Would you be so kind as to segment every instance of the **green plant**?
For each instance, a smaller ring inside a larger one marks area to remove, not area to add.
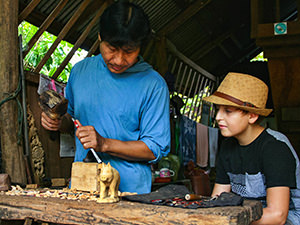
[[[34,70],[45,55],[52,44],[56,39],[56,37],[48,32],[44,32],[37,41],[26,56],[24,60],[24,70]],[[70,50],[72,49],[73,45],[65,41],[61,41],[51,56],[43,67],[40,73],[50,77],[52,77],[56,70],[64,60]],[[27,45],[30,40],[38,30],[39,28],[25,21],[24,21],[18,26],[19,35],[22,35],[23,43],[23,49],[27,49]],[[69,77],[69,75],[73,65],[71,60],[66,66],[57,79],[58,81],[66,83]],[[85,51],[78,49],[75,55],[83,57]]]

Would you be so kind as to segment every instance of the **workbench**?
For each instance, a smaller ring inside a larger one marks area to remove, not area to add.
[[[139,203],[122,200],[117,203],[100,204],[94,201],[80,200],[72,200],[49,197],[49,198],[26,196],[11,196],[0,193],[0,217],[6,224],[13,220],[25,220],[31,219],[42,222],[60,224],[179,224],[215,224],[229,225],[240,224],[248,224],[252,221],[260,218],[262,214],[262,206],[260,202],[256,201],[244,200],[243,206],[233,206],[195,209],[188,209]]]

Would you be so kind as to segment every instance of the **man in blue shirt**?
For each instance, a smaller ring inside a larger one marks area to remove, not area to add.
[[[66,97],[69,101],[68,113],[63,120],[52,120],[43,112],[41,122],[44,128],[50,130],[61,130],[65,123],[71,123],[71,117],[75,118],[80,125],[76,132],[76,146],[75,161],[83,161],[89,149],[93,148],[105,163],[109,162],[120,173],[121,181],[119,188],[120,192],[128,192],[147,193],[151,191],[151,163],[155,163],[168,154],[170,145],[169,102],[169,93],[165,80],[138,54],[152,32],[147,17],[141,8],[131,3],[119,2],[111,5],[105,10],[100,19],[100,31],[98,35],[100,42],[100,54],[94,57],[84,59],[73,67],[66,89]]]

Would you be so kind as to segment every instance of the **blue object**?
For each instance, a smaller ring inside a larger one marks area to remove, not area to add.
[[[150,163],[157,163],[161,158],[169,153],[170,141],[169,100],[169,92],[166,83],[162,77],[147,63],[140,56],[138,62],[123,73],[119,74],[111,73],[106,66],[101,55],[97,56],[85,59],[74,66],[71,72],[66,89],[66,97],[69,101],[68,112],[71,116],[79,120],[83,126],[89,125],[94,126],[97,132],[105,138],[117,139],[123,141],[143,141],[155,155],[156,159],[148,162],[140,162],[128,161],[108,154],[96,152],[105,163],[110,162],[113,167],[119,171],[121,178],[121,182],[119,188],[120,192],[136,192],[140,194],[151,192],[151,172]],[[75,161],[81,161],[85,158],[88,151],[85,150],[79,140],[76,137],[76,146]]]

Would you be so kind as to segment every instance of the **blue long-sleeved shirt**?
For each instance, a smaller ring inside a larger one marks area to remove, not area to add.
[[[151,174],[150,163],[155,163],[168,154],[170,145],[169,99],[169,92],[166,84],[163,78],[147,63],[140,56],[138,62],[121,74],[116,74],[109,71],[100,53],[96,57],[87,58],[75,65],[72,70],[66,89],[66,97],[69,101],[68,112],[71,116],[79,120],[83,126],[90,125],[94,126],[97,132],[105,138],[117,139],[123,141],[143,141],[155,155],[156,159],[149,162],[139,162],[129,161],[104,153],[98,153],[101,158],[105,163],[110,162],[113,167],[117,169],[120,174],[121,178],[119,189],[122,192],[128,192],[147,193],[151,191]],[[88,151],[84,149],[80,142],[76,137],[76,146],[75,161],[82,161],[85,157]]]

